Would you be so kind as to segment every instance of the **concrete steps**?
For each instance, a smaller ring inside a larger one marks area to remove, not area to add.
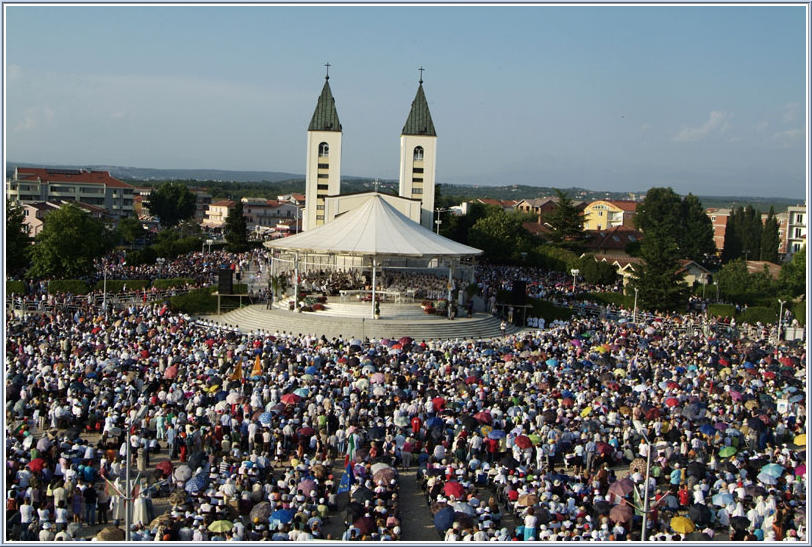
[[[427,316],[417,316],[413,319],[381,319],[377,320],[354,317],[329,316],[321,312],[301,313],[278,310],[267,310],[264,304],[248,306],[219,316],[202,316],[201,319],[237,327],[244,332],[258,331],[324,335],[330,338],[339,336],[365,338],[397,338],[408,336],[418,341],[434,339],[481,339],[501,336],[500,320],[486,314],[476,314],[471,318],[458,318],[452,321],[446,319]],[[506,332],[510,334],[520,331],[517,327],[509,326]]]

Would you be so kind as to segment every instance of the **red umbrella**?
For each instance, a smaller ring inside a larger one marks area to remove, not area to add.
[[[621,523],[630,522],[633,517],[633,512],[632,508],[628,505],[624,504],[620,504],[613,507],[610,511],[609,516],[612,521],[616,523]]]
[[[766,379],[774,379],[775,377],[775,373],[772,371],[766,371],[763,373],[763,377]]]
[[[28,463],[28,467],[31,471],[36,472],[41,472],[46,462],[41,458],[35,458]]]
[[[532,447],[532,441],[527,436],[523,435],[518,435],[515,439],[514,443],[522,449],[526,449]]]
[[[609,493],[621,498],[625,496],[634,490],[634,484],[629,478],[625,478],[612,483],[609,487],[608,491]]]
[[[164,378],[167,379],[173,379],[177,376],[178,372],[178,369],[176,365],[172,365],[168,367],[167,367],[164,372]]]
[[[313,435],[316,431],[311,427],[303,427],[298,430],[298,435],[305,437],[309,437]]]
[[[564,398],[561,403],[562,407],[569,408],[573,406],[574,402],[572,398]]]
[[[737,391],[733,390],[732,389],[729,393],[729,394],[732,400],[737,401],[741,401],[743,397],[741,393]]]
[[[662,412],[659,408],[651,408],[646,412],[645,416],[647,420],[651,420],[656,419],[656,418],[661,416]]]
[[[156,469],[162,472],[163,476],[167,476],[172,473],[173,468],[172,464],[170,460],[164,460],[156,464]]]
[[[678,398],[670,397],[666,399],[665,404],[670,407],[673,407],[679,404]]]
[[[482,411],[477,413],[473,416],[478,422],[485,424],[492,424],[492,417],[489,412]]]
[[[453,496],[458,499],[462,498],[464,494],[464,488],[459,482],[455,481],[449,481],[444,484],[444,493],[448,496]]]
[[[668,382],[667,383],[667,388],[672,389],[677,389],[679,386],[680,385],[676,382],[674,381],[670,381]]]
[[[407,336],[405,336],[400,338],[398,342],[402,345],[405,346],[412,343],[413,339]]]
[[[478,382],[478,378],[474,376],[469,376],[465,379],[465,383],[468,384],[474,384]]]
[[[432,401],[435,412],[443,408],[446,402],[444,398],[440,397],[435,397]]]
[[[281,402],[290,405],[296,404],[301,401],[301,397],[293,393],[289,393],[281,396]]]
[[[604,442],[600,442],[596,443],[596,452],[601,455],[605,456],[610,454],[612,450],[612,447],[608,444]]]

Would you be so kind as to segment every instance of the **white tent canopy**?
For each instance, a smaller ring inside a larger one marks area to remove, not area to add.
[[[482,254],[481,250],[461,244],[439,235],[413,221],[398,211],[378,195],[374,195],[359,207],[340,216],[331,222],[303,233],[266,243],[266,247],[289,251],[311,253],[329,253],[376,257],[393,256],[416,257],[458,257]]]

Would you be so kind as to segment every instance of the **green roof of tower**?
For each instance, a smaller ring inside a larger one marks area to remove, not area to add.
[[[436,136],[436,132],[433,123],[421,81],[414,100],[413,100],[410,112],[402,131],[401,135],[413,135]]]
[[[341,132],[341,126],[329,84],[329,75],[325,81],[321,94],[319,97],[314,113],[309,126],[308,131],[332,131]]]

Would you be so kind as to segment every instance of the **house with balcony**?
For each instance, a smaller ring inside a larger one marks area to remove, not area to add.
[[[8,200],[21,205],[34,202],[74,202],[103,210],[105,215],[116,219],[135,215],[135,207],[134,200],[136,193],[135,187],[112,177],[108,171],[100,171],[81,169],[61,169],[26,167],[19,167],[14,170],[12,177],[6,181],[6,192]]]
[[[627,200],[599,200],[588,203],[584,209],[584,230],[605,230],[622,226],[628,228],[634,228],[634,218],[638,202]]]

